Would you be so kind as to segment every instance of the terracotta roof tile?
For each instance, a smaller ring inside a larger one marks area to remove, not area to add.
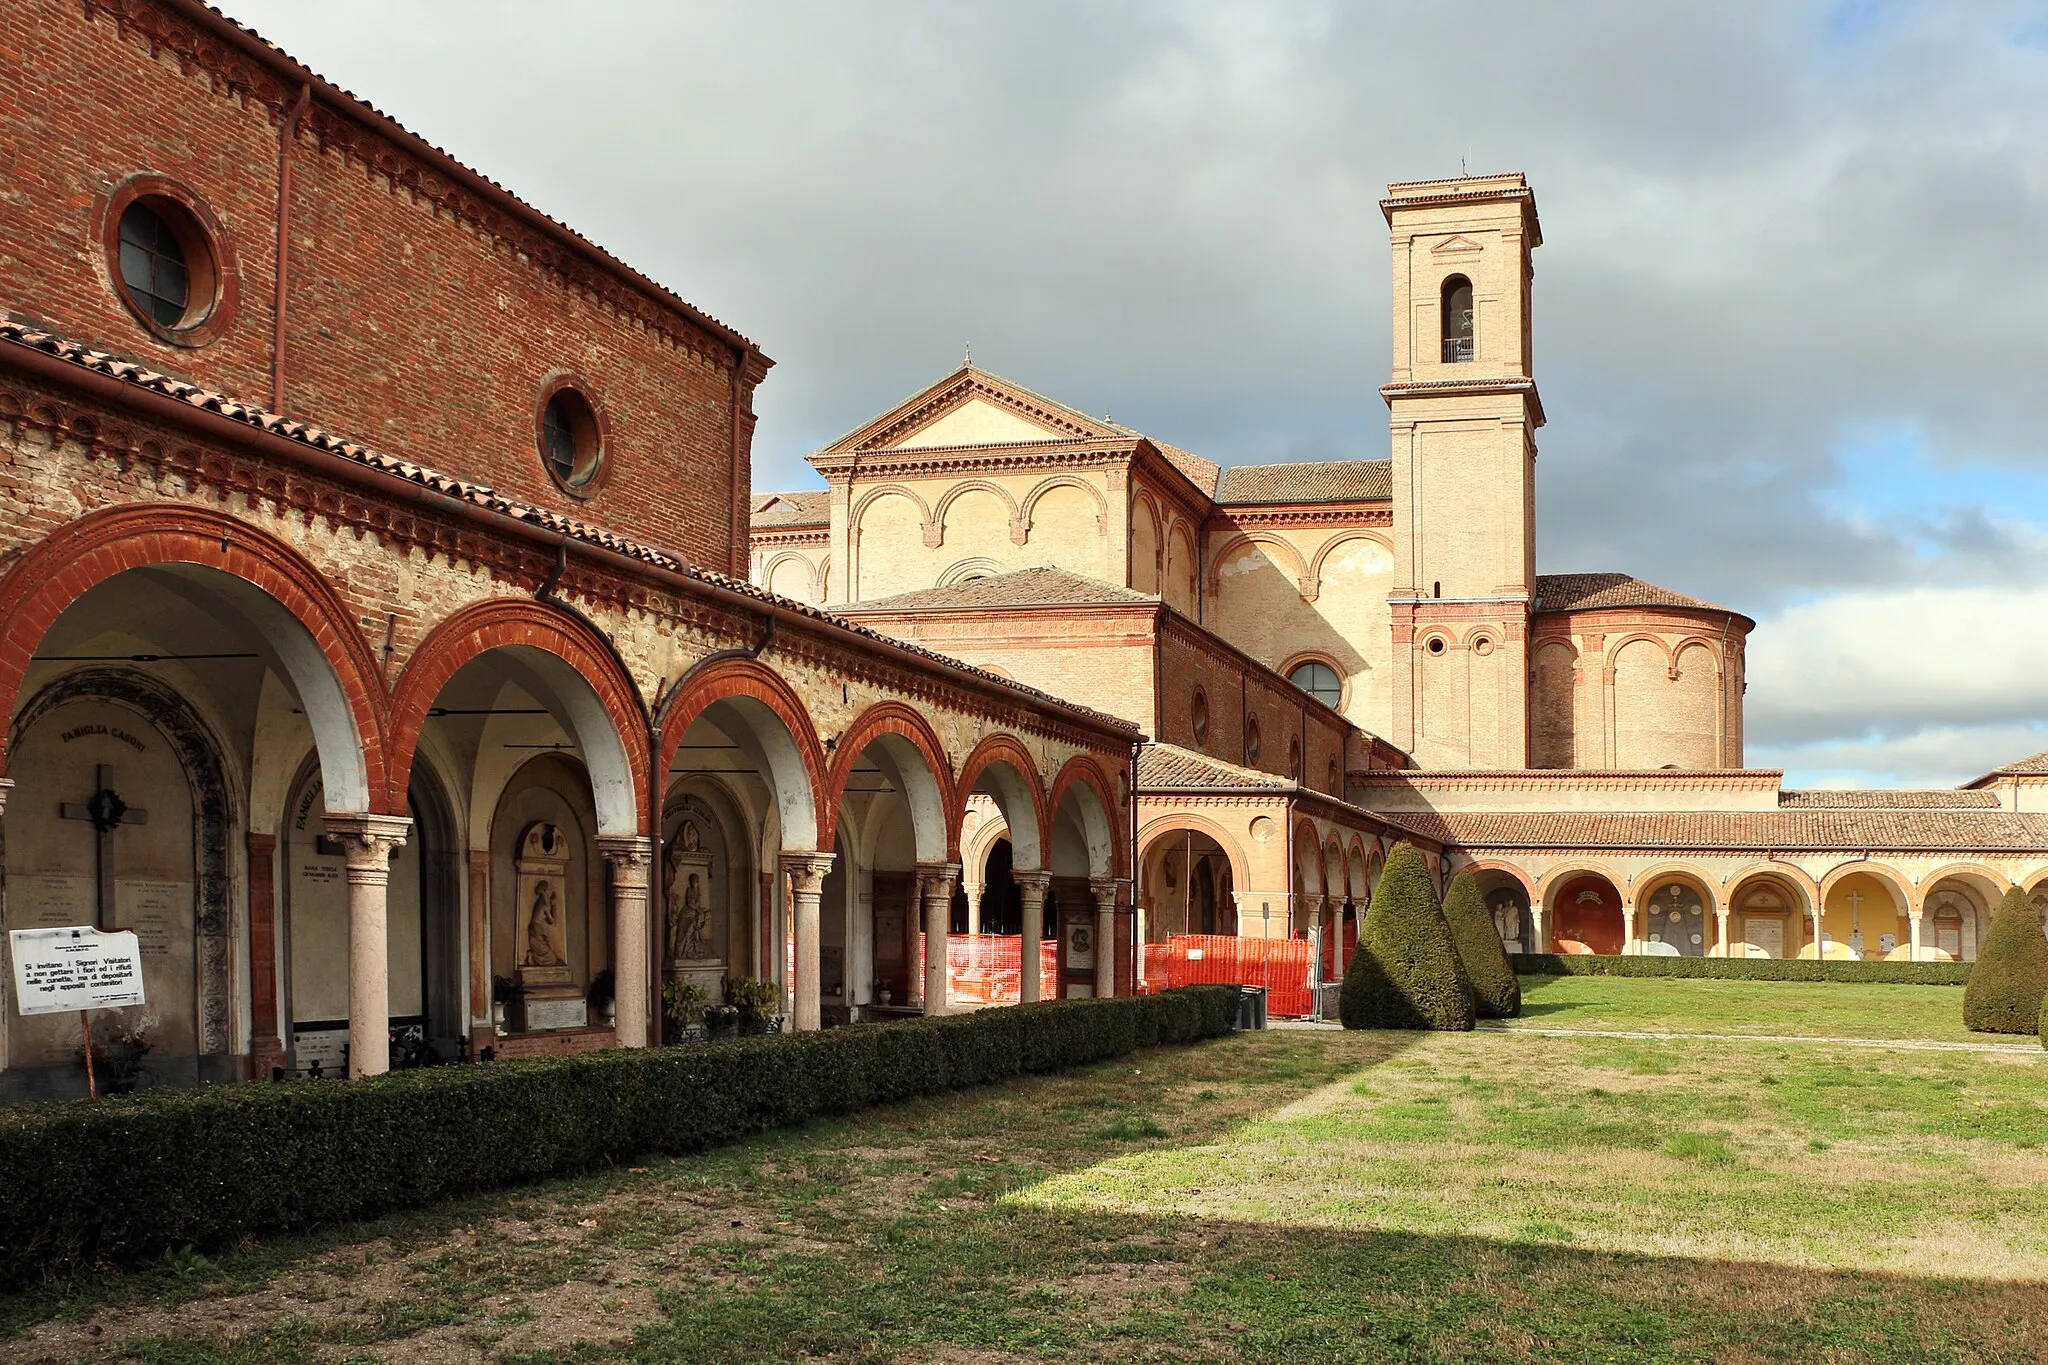
[[[1138,781],[1140,791],[1185,788],[1291,791],[1297,787],[1294,782],[1273,774],[1239,766],[1173,745],[1155,742],[1144,745],[1139,754]]]
[[[1221,471],[1219,466],[1191,452],[1156,439],[1147,437],[1164,458],[1192,482],[1204,496],[1214,499]]]
[[[1070,605],[1157,604],[1157,597],[1053,567],[1039,567],[973,579],[949,586],[924,589],[853,604],[840,609],[849,612],[884,612]]]
[[[1391,497],[1391,460],[1335,460],[1319,462],[1236,466],[1224,472],[1214,499],[1221,504],[1269,504],[1387,500]]]
[[[1993,777],[2004,776],[2048,775],[2048,751],[2043,751],[2002,766],[1993,770],[1977,781],[1981,782]]]
[[[822,525],[829,524],[830,490],[805,490],[803,491],[757,495],[753,498],[750,523],[753,528],[771,528]]]
[[[1533,610],[1539,612],[1634,606],[1659,606],[1725,612],[1729,609],[1672,591],[1622,573],[1539,574]]]
[[[1050,707],[1135,735],[1139,728],[1129,722],[1064,699],[755,586],[746,580],[694,564],[666,552],[550,509],[532,506],[500,495],[489,486],[466,481],[390,455],[303,422],[297,421],[21,323],[0,319],[0,344],[31,348],[144,391],[151,392],[394,477],[508,518],[723,590],[751,598],[1029,696]]]
[[[1564,812],[1395,814],[1381,817],[1425,837],[1471,848],[1705,850],[1837,851],[2048,852],[2048,814],[2025,814],[1996,810],[1794,809],[1755,812],[1637,813]]]
[[[2001,807],[1997,794],[1987,791],[1944,789],[1920,790],[1880,789],[1833,790],[1808,789],[1781,791],[1779,804],[1782,809],[1852,809],[1875,810],[1952,809],[1996,809]]]

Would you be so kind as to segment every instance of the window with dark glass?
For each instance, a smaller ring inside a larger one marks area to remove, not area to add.
[[[1441,323],[1442,333],[1442,362],[1447,363],[1471,362],[1474,358],[1474,316],[1473,293],[1470,281],[1463,276],[1453,275],[1444,282],[1442,293]]]
[[[135,307],[163,327],[177,327],[185,321],[191,302],[191,264],[179,236],[161,214],[145,200],[136,200],[122,213],[119,225],[119,267],[123,286]]]
[[[564,387],[550,396],[543,410],[539,437],[542,457],[555,481],[568,491],[579,491],[590,485],[597,473],[600,461],[599,435],[596,417],[587,400],[574,388]]]
[[[1336,671],[1330,665],[1317,661],[1308,661],[1297,666],[1290,675],[1290,681],[1333,709],[1339,707],[1342,699],[1342,682]]]

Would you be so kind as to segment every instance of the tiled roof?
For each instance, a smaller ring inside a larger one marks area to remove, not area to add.
[[[1295,789],[1296,783],[1273,774],[1232,764],[1173,745],[1155,742],[1144,745],[1139,752],[1138,781],[1140,790],[1192,788],[1217,789],[1246,789],[1286,791]]]
[[[1214,499],[1221,504],[1273,504],[1384,500],[1391,497],[1391,460],[1335,460],[1320,462],[1236,466],[1224,472]]]
[[[499,196],[546,223],[549,229],[601,260],[607,268],[689,318],[742,345],[752,347],[751,340],[589,240],[574,228],[542,211],[502,185],[415,132],[362,97],[335,84],[250,27],[239,22],[210,3],[194,5],[293,69],[301,78],[292,84],[314,83],[353,103],[360,111],[482,185],[487,193]]]
[[[1730,609],[1674,592],[1622,573],[1539,574],[1533,610],[1539,612],[1630,606],[1662,606],[1725,612]]]
[[[276,414],[109,354],[58,337],[22,323],[0,320],[0,346],[18,345],[53,356],[81,369],[342,459],[510,519],[730,593],[741,595],[852,633],[884,646],[1029,696],[1048,706],[1133,735],[1139,728],[1129,722],[1027,686],[921,646],[905,642],[795,600],[776,595],[739,578],[687,562],[671,554],[550,509],[528,505],[500,495],[486,485],[469,482],[381,452],[312,425]]]
[[[1779,804],[1782,809],[1860,809],[1865,810],[1998,809],[2000,804],[1997,794],[1987,791],[1944,789],[1920,790],[1881,789],[1838,790],[1807,789],[1781,791]]]
[[[1206,497],[1214,497],[1221,471],[1219,466],[1182,448],[1148,437],[1152,445]]]
[[[920,590],[853,604],[841,609],[849,612],[934,610],[1066,605],[1157,604],[1157,597],[1053,567],[1038,567],[964,581],[953,585]]]
[[[1472,848],[1702,850],[1890,852],[1917,851],[2048,852],[2048,814],[2025,814],[1996,810],[1934,810],[1794,809],[1755,812],[1607,813],[1593,812],[1393,814],[1381,818],[1431,839]]]
[[[753,498],[750,523],[753,528],[770,528],[821,525],[829,523],[830,490],[806,490],[804,491],[757,495]]]
[[[2010,776],[2048,775],[2048,751],[2043,751],[1994,769],[1977,781],[1981,782],[1993,777]]]

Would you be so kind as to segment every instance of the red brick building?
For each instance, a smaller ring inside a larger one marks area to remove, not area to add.
[[[1128,875],[1135,726],[751,588],[745,581],[753,399],[772,362],[753,343],[205,6],[188,0],[25,0],[0,12],[0,157],[10,169],[0,219],[0,704],[10,719],[0,760],[6,926],[96,925],[138,932],[150,1002],[101,1026],[147,1029],[160,1079],[223,1079],[340,1058],[358,1075],[385,1069],[392,1040],[512,1054],[644,1042],[660,1029],[662,987],[775,980],[797,1028],[870,1005],[876,922],[942,924],[953,894],[964,810],[979,793],[1020,828],[1019,882],[1043,895],[1045,866],[1078,859],[1111,925]],[[76,1023],[18,1016],[10,999],[0,1040],[0,1094],[62,1093],[70,1087]]]

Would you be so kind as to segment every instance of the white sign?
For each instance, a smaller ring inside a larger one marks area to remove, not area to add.
[[[144,1004],[140,940],[134,931],[103,932],[91,926],[13,930],[9,935],[19,1013],[27,1016]]]

